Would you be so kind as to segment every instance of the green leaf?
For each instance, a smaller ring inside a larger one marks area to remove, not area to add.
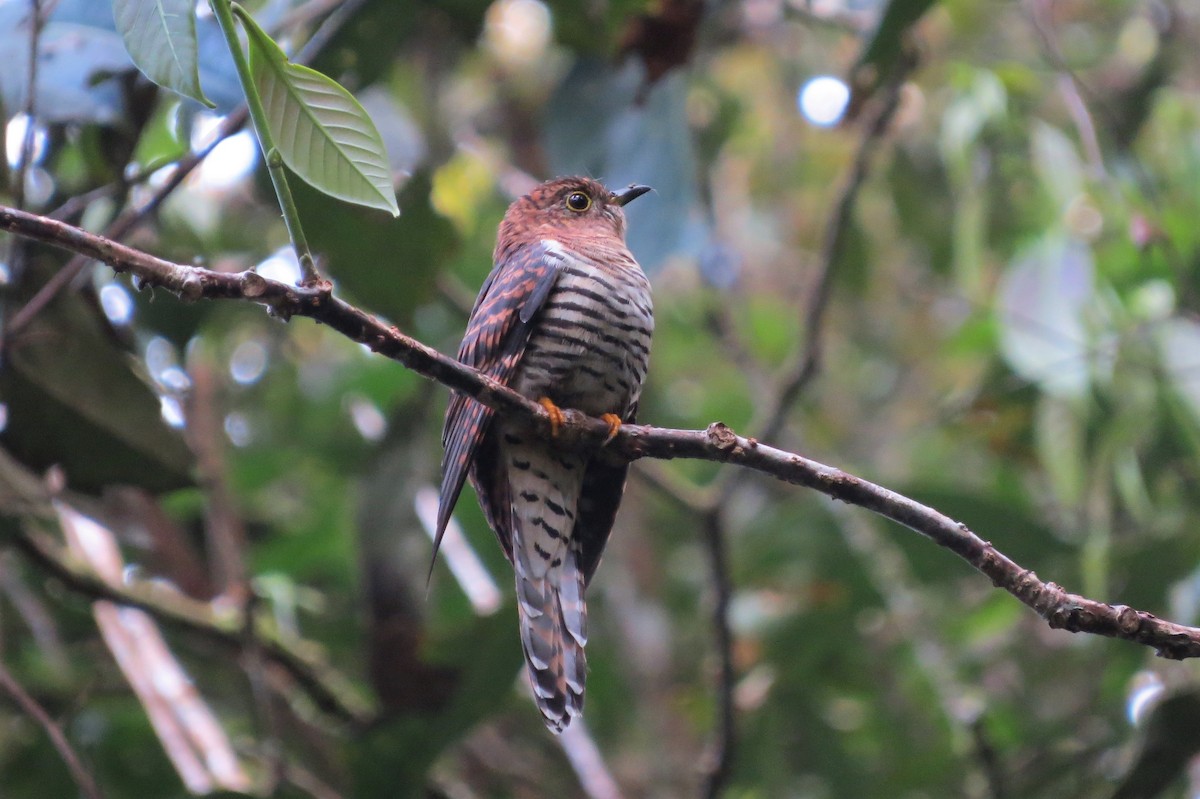
[[[435,279],[440,270],[448,267],[451,258],[459,248],[459,237],[453,224],[435,211],[430,202],[430,181],[427,173],[418,172],[404,185],[400,196],[405,212],[397,222],[370,211],[340,203],[303,185],[296,185],[293,193],[312,247],[325,255],[336,272],[340,289],[396,323],[404,324],[416,308],[435,294]],[[404,274],[404,280],[396,280],[396,274]],[[378,264],[388,264],[390,268],[380,269]]]
[[[131,356],[114,345],[83,299],[70,295],[48,308],[11,344],[7,368],[0,370],[0,395],[8,406],[9,424],[0,435],[0,444],[27,466],[39,472],[57,464],[62,468],[72,489],[97,494],[109,485],[135,485],[156,493],[191,485],[192,455],[179,432],[163,422],[160,400],[135,371]]]
[[[190,0],[114,0],[113,13],[115,24],[134,63],[150,80],[159,85],[211,107],[216,107],[204,94],[200,84],[198,68],[194,5]]]
[[[150,119],[143,128],[137,142],[132,160],[143,170],[157,168],[177,160],[188,151],[188,145],[182,131],[180,107],[179,102],[159,103]]]
[[[268,126],[275,145],[285,164],[310,185],[335,198],[399,215],[390,169],[380,134],[361,104],[335,81],[310,68],[290,63],[281,49],[253,20],[245,10],[235,4],[234,9],[249,32],[251,72],[266,113]]]

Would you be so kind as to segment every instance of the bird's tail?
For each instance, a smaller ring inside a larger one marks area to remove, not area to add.
[[[521,638],[527,669],[535,699],[547,726],[554,733],[561,733],[574,717],[582,713],[586,672],[586,608],[583,595],[584,583],[582,572],[578,569],[575,546],[564,546],[562,567],[549,571],[539,578],[518,567],[516,580]]]

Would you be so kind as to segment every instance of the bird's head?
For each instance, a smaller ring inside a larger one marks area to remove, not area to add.
[[[513,202],[506,214],[500,230],[502,240],[507,237],[537,239],[550,237],[570,239],[583,237],[603,240],[615,236],[623,245],[626,226],[623,208],[626,204],[649,191],[651,187],[634,184],[614,192],[596,180],[584,177],[566,177],[548,181],[537,186],[528,194]]]

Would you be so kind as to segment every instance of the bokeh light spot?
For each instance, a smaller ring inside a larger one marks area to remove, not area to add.
[[[369,442],[377,442],[382,439],[387,429],[387,421],[383,414],[373,402],[361,396],[349,397],[346,403],[348,412],[355,427],[365,440]]]
[[[168,369],[177,367],[178,359],[175,347],[169,340],[161,336],[155,336],[146,344],[144,358],[148,370],[152,378],[159,383],[163,383],[163,375]]]
[[[1130,723],[1136,726],[1142,721],[1150,709],[1154,707],[1161,698],[1165,690],[1162,680],[1154,672],[1144,671],[1134,677],[1132,681],[1133,686],[1127,701],[1127,714]]]
[[[253,429],[248,419],[243,413],[234,411],[228,414],[224,420],[224,430],[230,441],[235,447],[245,447],[253,441]]]
[[[25,194],[27,206],[33,208],[44,206],[53,196],[56,185],[54,179],[49,172],[40,166],[34,165],[27,170],[25,185]]]
[[[15,170],[19,167],[26,134],[31,123],[29,116],[23,113],[18,113],[8,124],[5,130],[5,146],[6,156],[9,167]],[[47,140],[46,131],[41,127],[35,125],[32,144],[31,163],[38,164],[45,155]]]
[[[110,283],[100,288],[99,297],[101,306],[106,316],[114,325],[123,326],[129,324],[133,315],[134,305],[131,297],[124,287],[118,284]]]
[[[233,187],[247,177],[257,164],[259,150],[257,142],[250,131],[244,130],[223,140],[217,144],[196,170],[192,179],[193,185],[210,190],[221,190]],[[212,143],[224,118],[208,113],[200,113],[193,124],[190,139],[192,150],[200,150]]]
[[[189,376],[183,369],[178,366],[173,366],[163,370],[159,376],[159,380],[161,384],[165,389],[174,393],[182,393],[191,388],[191,381]]]
[[[497,0],[488,7],[485,19],[484,40],[500,61],[511,66],[532,64],[544,53],[551,40],[551,18],[549,8],[539,0]]]
[[[850,98],[850,89],[841,79],[831,76],[819,76],[811,79],[802,87],[798,95],[798,104],[800,112],[811,124],[821,127],[835,126],[842,119]]]
[[[177,429],[185,426],[185,415],[181,403],[177,398],[170,396],[160,396],[161,415],[164,420],[169,426]]]
[[[289,247],[283,247],[257,265],[255,272],[265,278],[292,285],[298,284],[301,277],[298,262],[293,250]]]
[[[230,359],[230,373],[233,380],[242,385],[248,385],[258,381],[265,371],[267,363],[267,349],[259,340],[249,340],[243,342],[236,347]]]

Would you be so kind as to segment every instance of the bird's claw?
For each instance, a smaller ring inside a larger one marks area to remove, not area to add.
[[[622,426],[623,422],[621,418],[617,415],[612,413],[606,413],[599,417],[609,425],[609,432],[600,446],[604,446],[608,444],[615,438]]]
[[[557,437],[560,429],[564,422],[564,416],[562,410],[547,397],[543,397],[538,400],[538,404],[542,406],[546,411],[549,417],[551,432],[551,437]]]

